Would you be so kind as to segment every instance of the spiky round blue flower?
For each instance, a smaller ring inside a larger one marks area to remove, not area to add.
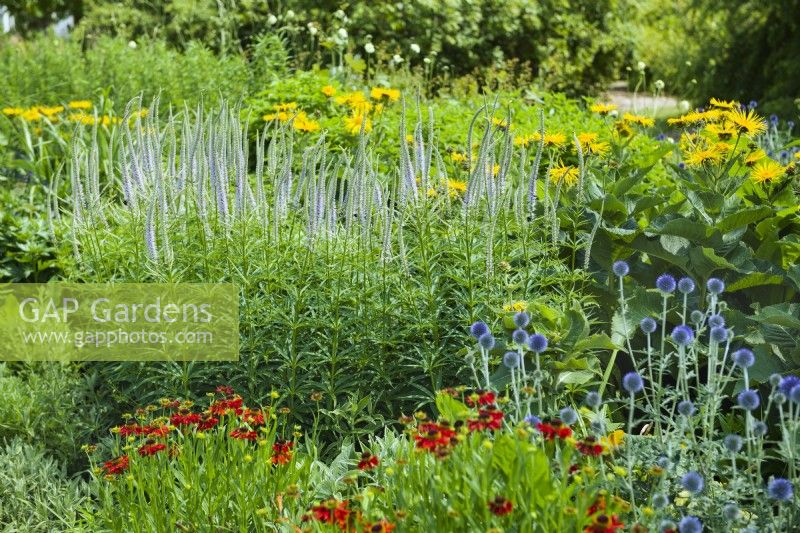
[[[513,319],[514,324],[519,328],[525,328],[530,321],[530,317],[527,312],[523,311],[515,313]]]
[[[678,526],[679,533],[702,533],[703,529],[703,525],[699,518],[690,515],[682,518],[679,523]]]
[[[677,411],[681,416],[688,417],[692,416],[695,412],[695,407],[693,403],[689,400],[681,400],[677,405]]]
[[[630,269],[628,263],[622,260],[617,260],[619,261],[614,262],[612,266],[612,270],[615,275],[619,277],[624,277],[629,273]]]
[[[752,366],[755,361],[755,357],[754,353],[750,350],[746,348],[742,348],[737,350],[732,354],[732,358],[735,365],[744,368],[748,368]]]
[[[779,373],[774,373],[770,375],[768,380],[770,384],[773,388],[779,387],[781,382],[783,378],[782,377]]]
[[[528,333],[523,329],[516,329],[512,334],[512,339],[514,343],[521,345],[527,344],[528,340]]]
[[[594,391],[589,391],[586,395],[584,402],[586,406],[592,409],[598,408],[602,403],[602,397],[598,392]]]
[[[707,282],[707,287],[708,291],[712,294],[718,295],[724,292],[725,286],[724,282],[717,278],[710,278]]]
[[[748,104],[748,109],[750,109],[751,110],[756,108],[758,104],[756,100],[751,100]]]
[[[710,332],[710,337],[713,342],[718,343],[722,343],[726,341],[728,337],[728,330],[724,327],[713,327]]]
[[[476,321],[471,325],[470,330],[470,334],[477,339],[478,339],[485,334],[490,332],[487,324],[482,321]]]
[[[658,509],[662,509],[668,506],[670,501],[668,496],[663,493],[655,493],[652,498],[652,504],[653,508]]]
[[[737,402],[740,407],[748,411],[754,410],[758,408],[760,404],[760,398],[758,394],[755,390],[747,389],[740,392],[737,397]]]
[[[653,318],[649,317],[644,317],[640,322],[640,328],[642,332],[649,335],[656,331],[657,327],[657,323]]]
[[[478,342],[481,347],[485,350],[490,350],[494,348],[495,344],[495,339],[492,334],[487,332],[479,337]]]
[[[598,418],[591,421],[590,426],[591,431],[597,434],[604,435],[606,432],[606,425],[602,419]]]
[[[671,462],[669,458],[665,455],[660,455],[656,460],[656,465],[665,470],[669,469],[671,466]]]
[[[795,124],[795,122],[791,120],[787,121],[787,126],[790,131],[794,128]]]
[[[504,354],[503,363],[507,368],[512,369],[517,369],[520,365],[520,357],[518,352],[514,351],[509,351]]]
[[[638,373],[634,372],[628,372],[623,378],[622,383],[623,387],[628,393],[632,394],[636,394],[642,390],[644,385],[642,377]]]
[[[523,420],[530,425],[534,427],[540,423],[541,423],[541,419],[538,417],[534,415],[530,414],[530,415],[525,416]]]
[[[543,335],[538,333],[529,336],[528,345],[531,350],[536,353],[541,353],[545,351],[548,346],[548,342],[547,338]]]
[[[735,503],[729,503],[724,505],[722,509],[722,514],[725,519],[730,522],[733,522],[739,519],[740,511],[738,507]]]
[[[682,161],[678,163],[678,168],[682,170],[685,169],[686,165],[685,162]]]
[[[570,426],[577,422],[578,418],[578,415],[575,410],[570,407],[563,407],[559,412],[559,417],[562,422],[567,425]]]
[[[775,114],[771,114],[769,118],[770,122],[774,125],[778,124],[779,121],[779,117]]]
[[[768,433],[768,429],[767,424],[760,420],[755,420],[752,424],[752,430],[754,435],[758,437],[763,437]]]
[[[679,325],[674,328],[671,336],[673,340],[677,345],[682,346],[687,346],[693,342],[694,338],[694,333],[692,329],[688,326],[684,325]]]
[[[800,404],[800,385],[795,385],[791,390],[789,395],[788,396],[789,400],[796,404]]]
[[[788,397],[783,393],[779,391],[777,391],[773,393],[772,397],[772,401],[777,405],[782,405],[787,401]]]
[[[708,323],[710,327],[725,327],[725,320],[723,316],[719,314],[713,314],[708,319]]]
[[[743,445],[743,440],[739,435],[733,434],[729,434],[724,437],[723,442],[724,447],[729,451],[733,453],[738,453],[741,449]]]
[[[788,375],[780,379],[778,387],[781,392],[788,397],[790,393],[792,388],[800,383],[800,377],[793,375]]]
[[[690,471],[683,475],[680,481],[681,486],[692,494],[698,494],[702,492],[704,488],[704,477],[695,471]]]
[[[671,293],[675,291],[676,287],[676,281],[674,277],[666,273],[659,276],[656,281],[656,287],[661,291],[665,293]]]
[[[677,282],[677,287],[680,292],[684,294],[688,294],[694,291],[696,286],[694,280],[688,277],[683,277]]]
[[[704,318],[704,314],[702,311],[698,310],[693,310],[690,314],[690,321],[695,324],[697,325],[701,324]]]
[[[791,481],[783,478],[773,478],[768,482],[767,493],[771,499],[779,501],[789,501],[793,499],[793,485]]]

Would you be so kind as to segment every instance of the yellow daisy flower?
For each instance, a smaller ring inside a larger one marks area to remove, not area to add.
[[[336,94],[336,88],[331,85],[327,85],[323,87],[322,87],[321,91],[325,96],[330,98]]]
[[[739,107],[738,103],[734,101],[730,101],[720,100],[715,98],[711,98],[710,103],[711,107],[719,109],[728,110],[733,110]]]
[[[375,87],[376,88],[371,89],[370,94],[371,97],[376,100],[383,100],[385,99],[393,102],[399,100],[401,94],[399,90],[395,89]]]
[[[751,167],[755,165],[759,161],[767,157],[767,155],[762,149],[757,149],[746,156],[744,163],[746,166]]]
[[[766,121],[755,113],[753,110],[743,110],[739,108],[727,113],[726,117],[732,124],[738,132],[753,136],[758,135],[766,131],[767,127]]]
[[[70,101],[67,106],[68,108],[73,109],[88,109],[92,108],[92,103],[88,100],[77,100],[75,101]]]
[[[721,161],[722,156],[717,150],[707,148],[703,149],[695,149],[685,154],[685,161],[688,166],[699,167],[709,163],[717,163]]]
[[[654,126],[654,119],[647,117],[639,115],[635,115],[630,113],[624,113],[622,120],[625,122],[639,125],[643,127],[650,127]]]
[[[550,169],[550,178],[557,182],[564,182],[569,188],[577,184],[579,177],[579,172],[576,167],[569,165],[562,165]]]
[[[293,110],[297,109],[298,105],[296,102],[289,102],[283,103],[273,105],[273,110],[280,112],[284,112]]]
[[[466,160],[466,155],[460,152],[459,152],[453,151],[455,152],[451,152],[450,157],[451,161],[457,163],[462,162]]]
[[[606,115],[613,111],[617,109],[617,107],[615,104],[601,103],[596,103],[589,106],[591,112],[600,114],[601,115]]]
[[[765,183],[782,177],[785,173],[786,169],[775,161],[771,159],[767,159],[756,164],[751,173],[751,179],[757,183]]]
[[[356,113],[344,119],[345,129],[351,134],[359,134],[363,123],[365,132],[370,132],[372,128],[371,120],[362,113]]]

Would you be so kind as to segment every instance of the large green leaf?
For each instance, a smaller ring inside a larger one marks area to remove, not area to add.
[[[761,220],[772,214],[772,209],[767,206],[760,206],[758,207],[752,207],[738,210],[734,213],[723,218],[716,226],[721,232],[726,233],[732,230]]]
[[[726,289],[729,292],[734,292],[748,288],[766,285],[778,285],[782,284],[784,280],[783,276],[761,272],[751,272],[729,284]]]

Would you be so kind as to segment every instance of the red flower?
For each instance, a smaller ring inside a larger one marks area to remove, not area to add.
[[[265,418],[264,413],[260,410],[254,410],[247,408],[242,412],[242,417],[243,421],[253,426],[259,426],[265,424]]]
[[[576,447],[581,454],[585,455],[592,456],[596,457],[602,454],[604,450],[603,446],[599,444],[595,438],[590,436],[581,441],[577,442]]]
[[[487,429],[492,431],[501,429],[504,415],[503,412],[495,407],[491,407],[486,409],[480,409],[479,414],[477,419],[471,419],[467,421],[469,431],[482,431]]]
[[[432,451],[436,451],[439,449],[448,447],[455,443],[456,432],[445,422],[440,423],[424,423],[420,425],[415,436],[416,448]]]
[[[197,431],[205,431],[211,429],[219,423],[219,419],[213,416],[209,413],[203,413],[200,420],[197,425]]]
[[[149,440],[137,450],[140,456],[151,456],[167,448],[166,444],[161,443],[157,443],[153,441]]]
[[[364,533],[391,533],[396,527],[395,525],[387,521],[386,518],[374,523],[365,523]]]
[[[543,422],[538,423],[536,427],[542,434],[545,440],[552,440],[555,438],[564,439],[569,437],[572,435],[572,431],[569,427],[565,425],[559,420],[555,420],[551,423]]]
[[[216,387],[215,392],[223,395],[227,397],[230,397],[234,395],[234,390],[232,387],[224,385],[219,385],[221,386]]]
[[[146,436],[165,437],[169,432],[169,427],[162,426],[138,425],[134,423],[130,423],[124,425],[119,428],[119,432],[120,436],[125,437],[132,435],[141,436]]]
[[[494,514],[498,516],[503,516],[511,513],[513,509],[513,505],[511,501],[501,496],[496,496],[494,500],[490,500],[488,503],[489,510]]]
[[[373,469],[377,467],[379,463],[379,458],[373,455],[368,452],[363,452],[360,460],[357,466],[359,470],[369,470]]]
[[[620,521],[616,515],[607,515],[602,513],[594,516],[591,525],[584,528],[584,533],[615,533],[615,530],[623,528],[624,524]]]
[[[479,390],[470,395],[465,398],[467,405],[471,407],[493,405],[496,401],[496,397],[495,393],[491,391],[487,391]]]
[[[199,424],[202,420],[201,415],[197,413],[193,413],[186,409],[182,409],[181,411],[175,414],[170,417],[170,423],[175,426],[183,426],[195,424]]]
[[[242,405],[243,405],[242,397],[236,396],[229,399],[223,399],[215,401],[209,408],[209,412],[216,415],[225,415],[232,411],[237,415],[241,415],[243,411]]]
[[[230,437],[243,440],[255,441],[258,436],[256,431],[249,430],[246,428],[237,428],[230,432]]]
[[[271,459],[272,465],[283,465],[289,463],[292,458],[292,450],[294,443],[290,441],[283,441],[277,440],[272,447],[273,453]]]
[[[117,475],[122,473],[128,469],[129,465],[129,457],[126,455],[121,456],[103,463],[102,469],[104,470],[106,475]]]
[[[323,503],[312,507],[310,517],[307,515],[303,517],[304,521],[311,519],[327,524],[336,525],[342,530],[349,530],[348,524],[351,513],[351,511],[348,507],[349,502],[346,500],[342,501],[338,501],[334,499],[330,499]]]

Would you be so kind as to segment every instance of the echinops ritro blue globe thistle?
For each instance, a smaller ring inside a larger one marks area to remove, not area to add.
[[[695,282],[691,278],[687,277],[683,277],[677,282],[677,287],[680,292],[684,294],[688,294],[692,293],[695,289]]]
[[[619,261],[614,262],[612,266],[612,270],[615,275],[619,277],[624,277],[629,273],[630,269],[628,263],[622,260],[617,260]]]
[[[622,383],[623,387],[628,393],[633,394],[640,392],[643,388],[644,385],[642,377],[636,372],[628,372],[623,378]]]
[[[663,274],[656,279],[656,286],[661,292],[666,293],[673,293],[676,288],[676,282],[674,277],[668,274]]]
[[[653,318],[649,317],[644,317],[640,322],[640,328],[642,332],[649,335],[656,331],[657,327],[657,323]]]
[[[526,311],[522,311],[516,313],[513,318],[513,321],[517,328],[524,328],[528,325],[530,321],[530,317]]]

